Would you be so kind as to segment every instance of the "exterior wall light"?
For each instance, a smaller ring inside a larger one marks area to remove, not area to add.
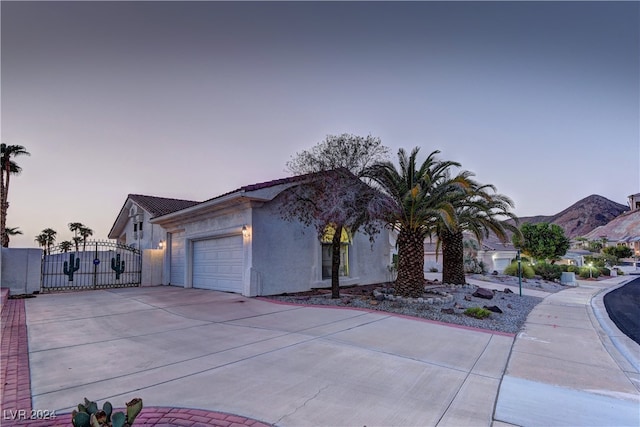
[[[249,231],[246,225],[243,225],[242,228],[242,233],[244,237],[248,237],[249,233]]]
[[[163,248],[164,250],[164,240],[160,240],[159,244],[158,245],[158,249],[162,250]]]

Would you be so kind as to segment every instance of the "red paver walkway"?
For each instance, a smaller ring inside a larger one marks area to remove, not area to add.
[[[6,300],[6,290],[2,290],[2,300],[0,338],[0,382],[2,389],[0,425],[4,427],[22,426],[37,427],[68,427],[72,425],[70,414],[56,414],[56,419],[29,419],[32,415],[41,417],[50,415],[32,412],[26,317],[24,299]],[[240,427],[244,426],[267,427],[271,424],[232,414],[196,409],[160,407],[145,407],[136,419],[134,426],[174,427],[172,426],[193,427],[213,426],[220,427]]]

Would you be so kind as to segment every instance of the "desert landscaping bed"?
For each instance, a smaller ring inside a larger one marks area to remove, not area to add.
[[[341,288],[340,298],[332,299],[330,289],[314,289],[310,291],[272,296],[267,298],[297,304],[348,307],[353,307],[388,312],[442,322],[508,333],[518,333],[531,310],[543,299],[525,295],[521,296],[505,286],[513,286],[513,278],[506,276],[491,276],[473,275],[468,278],[505,285],[504,289],[486,292],[478,292],[479,286],[469,284],[462,286],[450,286],[434,281],[426,281],[424,298],[416,299],[397,298],[393,296],[391,284],[356,286]],[[566,288],[557,283],[540,280],[527,280],[522,283],[524,289],[533,289],[553,293]],[[489,317],[481,319],[464,314],[466,310],[474,307],[490,309],[491,313]],[[516,277],[515,286],[519,285]]]

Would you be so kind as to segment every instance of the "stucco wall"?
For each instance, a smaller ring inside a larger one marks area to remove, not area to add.
[[[160,241],[162,240],[166,240],[166,231],[160,226],[156,224],[151,224],[149,221],[150,214],[140,208],[139,211],[143,217],[143,224],[142,237],[140,237],[140,231],[137,232],[137,239],[134,239],[134,222],[133,218],[129,217],[123,232],[126,236],[126,244],[128,245],[135,244],[135,247],[139,249],[157,249]]]
[[[164,284],[163,275],[163,267],[164,251],[159,249],[147,249],[142,251],[142,263],[141,286],[155,286]]]
[[[1,266],[1,287],[6,288],[10,290],[10,295],[23,294],[31,294],[36,291],[40,291],[40,282],[42,251],[41,249],[24,249],[2,248],[0,255],[2,259]]]
[[[244,224],[251,228],[251,212],[248,203],[231,208],[221,209],[220,211],[214,212],[205,217],[188,220],[180,223],[180,229],[184,230],[185,247],[184,254],[185,276],[184,287],[192,287],[192,272],[193,242],[199,240],[235,235],[239,235]],[[252,242],[251,238],[243,238],[244,252],[244,262],[245,270],[243,274],[244,289],[242,295],[253,296],[257,294],[252,288],[251,283],[251,253]]]
[[[303,291],[315,287],[330,287],[330,280],[322,280],[322,261],[321,246],[315,229],[296,222],[288,222],[279,217],[278,198],[253,211],[253,268],[252,275],[260,279],[259,295],[266,295]],[[349,277],[341,277],[341,285],[369,284],[387,281],[390,248],[388,233],[385,228],[377,237],[372,246],[367,235],[356,233],[353,237],[353,242],[349,249],[349,262],[350,272]]]

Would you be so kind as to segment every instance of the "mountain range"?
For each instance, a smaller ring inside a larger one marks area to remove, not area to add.
[[[549,216],[541,216],[519,217],[520,226],[524,223],[537,223],[544,222],[558,225],[563,228],[567,237],[572,238],[585,235],[597,227],[604,225],[624,212],[630,209],[628,206],[612,201],[600,195],[591,195],[575,203],[557,214]]]

